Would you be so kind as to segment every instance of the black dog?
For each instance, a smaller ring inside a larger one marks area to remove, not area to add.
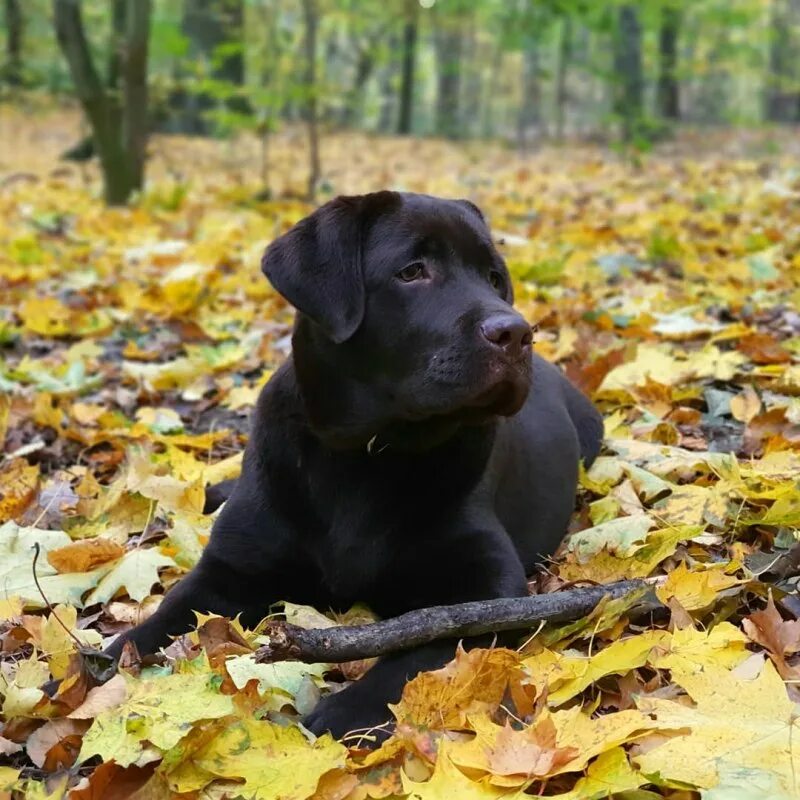
[[[600,446],[602,423],[594,407],[552,366],[531,352],[531,328],[513,308],[510,278],[479,210],[469,202],[387,191],[330,201],[271,244],[261,266],[277,290],[298,309],[291,358],[279,369],[260,395],[242,474],[214,526],[212,538],[195,570],[169,593],[153,618],[117,639],[109,651],[116,656],[129,639],[145,654],[191,627],[193,609],[236,615],[253,626],[274,602],[284,599],[320,607],[346,607],[360,599],[384,618],[425,606],[527,594],[526,573],[560,543],[573,508],[579,459],[592,462]],[[387,720],[387,703],[398,699],[405,681],[421,670],[437,668],[454,656],[455,641],[435,643],[383,659],[356,684],[322,700],[305,722],[315,732],[343,733]]]

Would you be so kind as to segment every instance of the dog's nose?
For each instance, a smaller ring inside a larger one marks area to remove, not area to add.
[[[513,359],[521,357],[525,349],[530,348],[532,341],[532,333],[530,325],[520,316],[516,314],[499,314],[486,319],[481,325],[481,331],[484,337],[493,345],[503,350],[507,356]]]

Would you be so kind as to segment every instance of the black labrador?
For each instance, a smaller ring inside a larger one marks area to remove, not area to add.
[[[481,212],[471,202],[384,191],[331,200],[268,246],[261,267],[278,292],[297,308],[292,355],[265,386],[258,403],[241,475],[214,526],[210,541],[197,567],[172,590],[152,618],[117,639],[109,651],[117,657],[127,639],[148,654],[191,627],[194,609],[241,616],[246,625],[255,625],[275,601],[289,600],[322,608],[344,608],[363,600],[382,618],[427,606],[527,594],[526,574],[561,542],[573,507],[580,458],[590,464],[600,448],[603,422],[594,407],[556,368],[531,352],[531,327],[512,307],[512,285]],[[322,700],[305,721],[310,730],[337,735],[380,723],[388,718],[387,702],[397,701],[407,679],[452,659],[456,642],[446,640],[383,658],[359,682]]]

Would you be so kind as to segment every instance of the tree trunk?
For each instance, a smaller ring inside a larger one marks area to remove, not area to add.
[[[563,141],[565,129],[567,94],[566,84],[567,74],[572,48],[571,44],[572,36],[572,18],[567,14],[562,18],[561,32],[559,44],[559,54],[556,78],[555,97],[555,135],[558,142]]]
[[[768,120],[774,122],[790,122],[800,120],[800,92],[796,88],[799,79],[797,65],[797,45],[793,40],[794,23],[800,15],[799,4],[790,0],[772,0],[771,13],[768,84],[765,96],[765,115]]]
[[[407,135],[411,133],[413,125],[414,86],[418,27],[419,5],[418,0],[407,0],[406,7],[406,18],[404,28],[403,41],[402,78],[400,92],[399,115],[397,132],[402,135]]]
[[[106,87],[110,97],[110,102],[120,102],[122,89],[119,84],[122,59],[125,53],[126,21],[126,9],[128,0],[112,0],[112,9],[111,32],[109,37],[108,62],[106,81]],[[80,162],[88,161],[97,154],[93,135],[91,133],[63,152],[60,158]]]
[[[476,135],[479,131],[481,90],[482,81],[485,71],[484,58],[478,38],[477,10],[473,9],[469,16],[466,29],[462,35],[461,58],[462,69],[461,92],[459,114],[461,133],[463,137]]]
[[[122,60],[125,54],[125,41],[127,33],[126,19],[127,15],[127,0],[112,0],[111,7],[112,17],[108,56],[108,70],[106,78],[106,86],[110,92],[118,91],[120,78]]]
[[[659,35],[659,73],[657,91],[657,105],[660,116],[666,120],[677,121],[680,117],[680,103],[679,84],[677,76],[678,50],[678,43],[681,18],[680,11],[676,6],[668,5],[662,8]]]
[[[388,134],[395,129],[397,122],[397,94],[394,88],[396,71],[396,62],[391,58],[379,72],[378,78],[380,102],[377,131]],[[390,36],[387,45],[390,52],[395,52],[400,44],[396,36]]]
[[[497,94],[503,59],[503,48],[500,42],[495,42],[492,56],[488,69],[489,74],[485,83],[482,115],[481,134],[485,139],[495,135],[496,131],[495,124],[495,107],[494,100]]]
[[[244,46],[244,0],[184,0],[181,28],[189,43],[189,61],[205,63],[207,75],[214,80],[230,84],[233,90],[245,87]],[[207,92],[196,92],[189,88],[181,87],[172,93],[169,102],[173,117],[172,130],[191,135],[207,135],[213,131],[214,126],[207,118],[208,112],[219,103]],[[239,113],[251,113],[249,103],[243,93],[226,98],[223,105],[230,110]],[[218,51],[222,46],[231,44],[238,45],[222,54]]]
[[[148,134],[148,97],[147,74],[149,34],[149,24],[151,9],[151,0],[127,0],[125,19],[126,32],[125,57],[120,64],[123,102],[123,140],[129,163],[131,189],[140,190],[143,184],[144,167]]]
[[[614,47],[615,87],[615,112],[620,116],[622,123],[622,137],[627,143],[635,137],[642,115],[643,101],[642,33],[636,6],[626,4],[619,7],[617,28]]]
[[[6,61],[2,71],[5,82],[13,87],[22,84],[22,45],[24,24],[20,0],[5,0],[4,7],[5,11],[6,43]]]
[[[440,17],[438,29],[435,33],[435,45],[437,65],[437,91],[436,124],[438,133],[449,138],[458,138],[461,133],[459,115],[459,102],[461,79],[461,58],[462,41],[460,20]]]
[[[375,59],[371,48],[365,47],[358,56],[353,83],[347,94],[347,99],[342,117],[343,125],[348,126],[356,126],[361,122],[363,115],[364,97],[366,86],[373,72],[375,64]]]
[[[303,10],[305,22],[305,53],[306,57],[305,74],[305,87],[307,92],[306,113],[306,120],[309,143],[309,170],[307,194],[311,201],[315,198],[321,170],[320,165],[318,125],[318,105],[316,73],[318,17],[317,0],[303,0]]]
[[[120,71],[123,81],[122,97],[115,88],[109,91],[99,77],[92,59],[82,20],[80,0],[53,0],[54,18],[58,43],[68,63],[77,95],[91,126],[95,147],[100,159],[106,202],[110,205],[125,204],[133,191],[141,187],[145,150],[147,110],[146,76],[147,68],[147,43],[149,28],[150,0],[126,0],[126,35],[120,58]]]
[[[522,57],[522,94],[517,123],[518,148],[524,153],[528,148],[532,128],[535,136],[542,123],[539,43],[535,34],[529,32],[525,34]]]

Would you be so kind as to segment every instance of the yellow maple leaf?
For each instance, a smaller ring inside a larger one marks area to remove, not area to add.
[[[661,561],[674,553],[679,543],[699,535],[703,531],[701,526],[678,526],[655,531],[648,534],[643,542],[633,544],[625,555],[604,548],[584,561],[571,552],[558,567],[559,576],[565,580],[583,580],[587,579],[601,583],[605,583],[623,579],[647,577]]]
[[[674,597],[688,611],[703,609],[715,601],[719,593],[743,582],[727,572],[731,569],[731,564],[715,564],[703,569],[689,570],[685,562],[681,562],[676,568],[669,573],[665,582],[656,588],[656,596],[664,603]]]
[[[634,709],[592,717],[585,713],[580,707],[576,706],[570,709],[543,713],[551,715],[557,731],[557,746],[573,748],[577,751],[577,757],[561,768],[558,772],[570,772],[584,769],[590,760],[598,755],[623,744],[641,738],[655,729],[669,727],[638,710]]]
[[[551,796],[549,800],[591,800],[603,798],[636,789],[648,782],[647,778],[631,767],[625,750],[620,746],[600,754],[594,762],[588,767],[586,776],[578,780],[574,788],[568,792]]]
[[[578,753],[573,747],[557,746],[557,731],[552,717],[545,715],[532,724],[520,729],[513,729],[508,724],[501,726],[490,721],[486,716],[470,717],[470,726],[477,734],[472,740],[464,742],[454,742],[450,749],[452,761],[471,775],[478,773],[488,773],[488,780],[492,785],[506,787],[526,787],[535,779],[544,778],[566,769],[565,765],[574,760]]]
[[[19,717],[38,716],[34,710],[43,698],[44,694],[40,687],[49,679],[50,675],[48,667],[44,662],[38,660],[38,655],[34,652],[29,658],[19,661],[11,666],[7,673],[0,673],[0,695],[3,699],[2,708],[2,714],[5,720],[9,720]]]
[[[515,652],[504,649],[477,649],[466,651],[459,647],[455,659],[442,669],[421,673],[406,685],[399,703],[390,707],[399,722],[425,728],[445,729],[458,728],[464,725],[468,714],[495,710],[501,702],[511,680],[520,677],[519,657]]]
[[[654,667],[686,672],[692,672],[701,670],[707,666],[729,669],[736,667],[750,655],[747,649],[748,638],[735,626],[728,622],[721,622],[708,631],[697,630],[690,627],[675,630],[670,640],[662,647],[651,653],[650,662]]]
[[[192,748],[184,761],[175,754],[171,754],[172,767],[166,775],[170,788],[177,793],[200,790],[217,778],[239,781],[238,792],[254,800],[305,800],[314,793],[322,776],[331,771],[344,767],[347,749],[326,734],[311,744],[297,727],[281,726],[265,720],[238,719],[216,731],[214,736],[202,742],[200,747]]]
[[[29,628],[32,641],[44,653],[53,678],[60,679],[65,677],[71,656],[76,650],[76,639],[84,645],[99,646],[102,641],[101,635],[92,629],[80,630],[77,626],[77,611],[73,606],[59,605],[44,620],[39,629]]]
[[[569,669],[575,676],[563,682],[548,694],[548,704],[552,706],[561,705],[604,676],[614,674],[623,674],[647,663],[650,652],[654,647],[666,645],[671,639],[669,632],[658,630],[650,630],[639,635],[615,641],[588,659],[582,656],[562,656],[563,661],[572,662]]]
[[[450,758],[452,744],[444,741],[440,744],[439,753],[433,774],[427,782],[417,782],[410,779],[407,775],[403,773],[403,788],[408,800],[466,800],[489,800],[493,798],[510,797],[508,789],[499,788],[484,782],[472,781],[457,768]]]
[[[721,769],[743,767],[769,771],[775,775],[778,786],[790,796],[798,796],[797,777],[800,773],[800,749],[795,744],[800,736],[800,721],[783,683],[772,664],[768,660],[755,680],[744,680],[722,667],[708,664],[701,670],[687,671],[673,667],[673,679],[687,691],[695,705],[655,698],[640,697],[637,702],[639,709],[679,733],[656,747],[635,757],[635,763],[644,774],[660,776],[663,780],[678,781],[706,789],[714,788],[719,782]]]
[[[103,711],[95,717],[91,727],[84,737],[78,760],[83,761],[95,754],[106,760],[113,759],[118,765],[127,766],[136,763],[148,743],[162,751],[171,749],[188,733],[193,723],[224,717],[233,713],[232,698],[221,694],[212,685],[210,672],[199,670],[193,673],[181,673],[138,680],[126,675],[127,693],[121,704]]]

